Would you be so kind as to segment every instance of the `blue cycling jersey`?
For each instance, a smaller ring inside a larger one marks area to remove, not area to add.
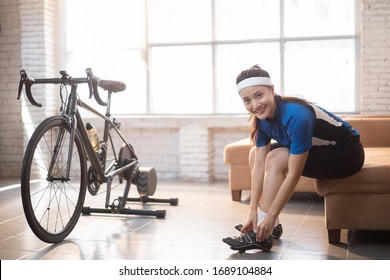
[[[340,145],[346,145],[353,142],[360,137],[357,130],[353,129],[349,124],[333,114],[316,105],[309,104],[305,105],[298,103],[281,99],[278,95],[275,97],[276,103],[275,117],[271,119],[259,120],[259,128],[256,140],[256,147],[266,146],[272,139],[279,143],[281,146],[289,148],[291,154],[301,154],[307,151],[313,146],[327,146],[331,145],[336,147]]]

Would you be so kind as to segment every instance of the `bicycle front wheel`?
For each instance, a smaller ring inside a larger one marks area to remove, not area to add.
[[[28,223],[30,227],[36,236],[43,241],[49,243],[56,243],[61,241],[69,235],[75,226],[80,216],[84,202],[86,190],[86,158],[84,153],[80,135],[76,132],[73,143],[70,143],[70,129],[64,118],[58,116],[49,118],[42,122],[37,128],[29,141],[23,161],[21,179],[21,194],[24,212]],[[70,149],[70,145],[73,145],[70,166],[68,163],[68,156]]]

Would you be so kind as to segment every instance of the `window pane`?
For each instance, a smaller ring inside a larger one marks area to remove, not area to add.
[[[265,70],[268,71],[275,85],[275,90],[278,90],[280,83],[280,52],[278,43],[257,43],[255,44],[229,44],[217,46],[216,54],[216,77],[217,113],[246,113],[243,103],[237,92],[235,82],[236,78],[241,71],[247,69],[253,65],[257,64]]]
[[[354,19],[355,13],[355,0],[286,0],[284,6],[285,12],[284,27],[285,37],[320,36],[350,35],[355,33]]]
[[[211,0],[150,0],[148,8],[149,30],[149,43],[188,42],[210,41],[212,32],[211,17]]]
[[[113,94],[111,112],[113,114],[146,113],[146,62],[144,57],[146,36],[145,15],[145,4],[144,0],[129,1],[125,0],[113,0],[109,2],[102,0],[66,0],[67,11],[66,24],[67,34],[67,70],[71,76],[85,76],[85,69],[90,67],[97,76],[106,79],[120,80],[126,83],[127,88],[124,92]],[[105,109],[92,100],[88,101],[88,90],[86,89],[83,99],[100,111],[105,112]],[[106,97],[105,91],[101,90],[102,98]]]
[[[183,47],[157,47],[151,48],[150,61],[150,107],[151,113],[182,114],[212,113],[212,81],[211,46],[185,46]]]
[[[113,0],[108,2],[104,0],[62,0],[66,8],[66,69],[73,76],[84,76],[86,67],[91,67],[97,75],[103,78],[123,80],[127,85],[127,91],[113,96],[113,112],[121,114],[159,113],[166,114],[227,114],[246,113],[236,90],[235,79],[240,71],[257,63],[270,73],[277,93],[294,94],[299,94],[313,101],[324,104],[333,111],[350,112],[356,111],[357,105],[355,94],[355,37],[355,0],[209,0]],[[328,73],[332,73],[332,84],[322,82]],[[338,40],[340,35],[352,36],[350,40]],[[325,36],[324,41],[304,39],[311,36],[315,39]],[[280,34],[280,24],[283,24],[284,33]],[[285,48],[280,49],[281,42],[285,42]],[[184,106],[182,101],[190,103]]]
[[[145,7],[144,0],[113,0],[109,1],[103,0],[66,0],[67,12],[66,24],[67,34],[67,51],[88,50],[88,51],[99,50],[109,50],[127,48],[140,48],[145,46]]]
[[[70,75],[74,77],[78,76],[85,77],[85,68],[91,67],[95,75],[103,79],[119,80],[125,82],[127,88],[124,92],[118,93],[114,93],[112,97],[111,114],[125,114],[146,113],[146,67],[141,51],[127,51],[118,52],[79,52],[69,54],[68,65],[67,69]],[[89,104],[101,111],[105,114],[105,109],[92,100],[88,101],[88,89],[86,85],[82,90],[81,98]],[[99,88],[99,91],[104,101],[107,95],[103,89]]]
[[[280,36],[280,28],[279,1],[271,0],[243,0],[239,1],[235,0],[215,0],[215,14],[216,22],[215,31],[217,40],[232,40],[253,39],[276,38]]]
[[[287,43],[285,48],[286,52],[285,59],[285,95],[300,95],[307,99],[320,105],[333,112],[353,112],[356,110],[355,101],[355,71],[354,40],[338,40],[336,41],[315,41],[295,42]]]

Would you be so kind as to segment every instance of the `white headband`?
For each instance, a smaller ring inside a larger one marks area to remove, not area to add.
[[[273,84],[270,78],[266,77],[251,77],[240,81],[237,85],[237,89],[239,93],[242,89],[243,89],[248,87],[262,85],[268,86],[272,86]]]

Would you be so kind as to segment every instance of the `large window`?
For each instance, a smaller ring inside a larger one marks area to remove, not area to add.
[[[84,68],[92,67],[97,75],[105,78],[120,79],[126,82],[128,89],[113,101],[114,111],[123,114],[235,114],[246,113],[236,91],[235,78],[240,71],[256,64],[269,71],[274,82],[276,91],[281,94],[302,96],[335,112],[354,112],[359,110],[357,100],[358,36],[355,25],[356,0],[169,0],[81,0],[66,0],[66,64],[69,72],[83,75]]]

